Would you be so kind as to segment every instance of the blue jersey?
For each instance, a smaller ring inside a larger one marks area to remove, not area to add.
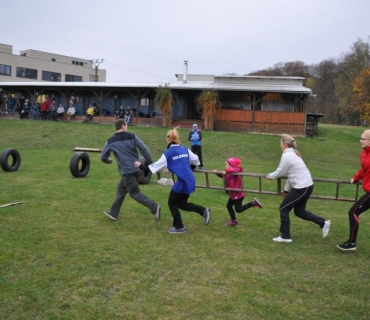
[[[190,166],[189,151],[186,147],[179,145],[176,146],[172,146],[164,152],[164,154],[167,160],[167,166],[170,172],[176,174],[177,180],[174,185],[172,189],[176,192],[181,193],[190,194],[195,191],[195,178]]]
[[[190,194],[195,191],[195,184],[196,184],[194,175],[191,169],[190,164],[199,165],[199,160],[197,156],[186,147],[177,144],[172,145],[166,150],[158,161],[148,166],[153,173],[155,173],[164,168],[167,167],[169,171],[176,175],[177,179],[172,189],[174,191],[178,193]]]

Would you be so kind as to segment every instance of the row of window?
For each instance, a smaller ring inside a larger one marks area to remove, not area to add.
[[[85,64],[83,62],[79,61],[72,60],[72,64],[75,65],[83,66]]]
[[[16,67],[16,77],[22,78],[33,79],[37,80],[38,72],[38,70],[34,69],[20,67]],[[52,72],[46,71],[42,71],[42,80],[44,81],[61,82],[61,73]],[[0,64],[0,75],[9,76],[11,76],[11,66],[7,65]],[[72,75],[66,74],[65,77],[65,82],[82,82],[82,76]]]

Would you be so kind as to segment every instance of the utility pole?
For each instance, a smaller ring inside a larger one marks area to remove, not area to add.
[[[95,67],[95,82],[98,82],[98,68],[100,64],[105,60],[103,59],[97,59],[93,61],[93,63]]]

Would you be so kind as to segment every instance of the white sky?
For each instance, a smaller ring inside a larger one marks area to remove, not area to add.
[[[107,70],[107,82],[149,82],[162,83],[176,81],[175,74],[183,72],[183,60],[189,60],[188,74],[208,74],[221,75],[225,73],[245,74],[270,67],[279,62],[302,61],[307,64],[318,63],[326,59],[339,57],[350,50],[353,43],[360,39],[369,43],[370,29],[370,0],[104,0],[0,0],[0,43],[11,45],[15,54],[22,50],[32,49],[92,60],[105,59],[99,68]]]

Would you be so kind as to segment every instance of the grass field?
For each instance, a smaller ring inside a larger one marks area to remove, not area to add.
[[[248,194],[246,200],[256,197],[264,204],[264,210],[254,208],[238,215],[240,225],[235,228],[224,227],[228,217],[226,207],[227,195],[221,190],[199,189],[191,196],[193,202],[211,207],[211,223],[206,227],[198,214],[182,213],[187,233],[182,235],[173,235],[166,232],[173,222],[166,204],[170,188],[157,185],[154,181],[141,187],[142,191],[162,205],[162,218],[157,224],[149,211],[128,197],[125,201],[118,222],[113,222],[102,214],[112,203],[119,178],[116,165],[106,165],[99,160],[99,154],[90,153],[91,169],[85,178],[74,178],[68,169],[74,146],[94,148],[101,147],[114,130],[112,125],[0,119],[0,150],[15,148],[21,153],[22,163],[17,172],[5,172],[0,169],[0,204],[22,201],[20,205],[0,209],[0,319],[370,319],[369,285],[370,269],[370,220],[367,212],[362,215],[356,252],[340,252],[335,245],[348,239],[348,202],[311,199],[307,208],[333,222],[328,238],[322,238],[321,230],[314,224],[298,219],[291,213],[292,244],[275,243],[270,239],[279,234],[279,196]],[[298,148],[314,178],[350,179],[358,169],[360,148],[359,137],[364,128],[343,126],[320,125],[318,138],[297,138]],[[251,173],[269,173],[277,167],[281,154],[278,136],[219,132],[203,132],[204,165],[206,169],[222,169],[227,157],[236,156],[242,158],[244,171]],[[159,158],[165,147],[165,128],[130,127],[148,146],[155,160]],[[179,130],[185,146],[188,128]],[[196,173],[198,182],[204,177]]]

